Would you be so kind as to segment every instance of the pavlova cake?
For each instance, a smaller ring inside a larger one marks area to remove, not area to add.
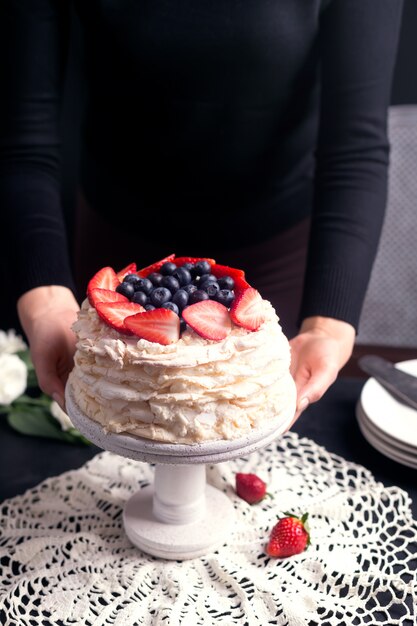
[[[130,434],[158,441],[193,444],[211,440],[240,438],[256,429],[270,428],[286,414],[291,418],[295,411],[296,394],[294,382],[290,374],[290,346],[281,328],[277,314],[270,302],[246,281],[244,271],[219,264],[208,258],[178,257],[172,255],[138,271],[134,262],[117,273],[111,266],[101,269],[89,282],[85,299],[73,328],[78,340],[74,366],[68,381],[73,398],[81,411],[102,426],[105,432]]]

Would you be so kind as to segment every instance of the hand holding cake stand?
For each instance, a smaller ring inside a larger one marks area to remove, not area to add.
[[[126,434],[106,433],[100,424],[87,417],[79,408],[70,385],[66,385],[66,409],[75,427],[94,444],[101,448],[134,460],[155,464],[154,484],[139,490],[126,503],[123,514],[124,531],[133,544],[150,555],[166,559],[181,560],[202,556],[214,550],[224,543],[233,524],[235,511],[230,499],[222,492],[206,483],[206,465],[223,462],[247,455],[269,444],[288,429],[294,416],[293,405],[289,406],[269,428],[255,431],[239,439],[210,441],[191,445],[159,442]]]

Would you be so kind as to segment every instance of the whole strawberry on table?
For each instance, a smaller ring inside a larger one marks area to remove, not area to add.
[[[306,550],[310,543],[310,533],[307,523],[308,513],[303,514],[300,518],[294,515],[286,512],[284,517],[280,518],[272,528],[266,548],[266,551],[269,556],[283,558],[299,554]]]
[[[235,478],[235,490],[237,495],[248,503],[253,504],[259,503],[261,501],[268,495],[267,490],[267,484],[257,475],[253,473],[249,473],[237,472]]]

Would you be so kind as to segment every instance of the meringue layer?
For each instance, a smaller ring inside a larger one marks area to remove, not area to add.
[[[188,328],[178,342],[165,346],[132,336],[123,335],[104,324],[86,298],[73,328],[78,339],[74,367],[68,380],[77,403],[83,413],[103,426],[104,432],[125,433],[158,441],[189,444],[212,440],[240,438],[256,429],[265,428],[279,420],[281,414],[295,411],[296,394],[294,382],[289,372],[290,360],[290,345],[281,328],[277,314],[269,301],[263,300],[266,320],[257,331],[249,331],[232,323],[232,332],[223,341],[208,341]]]

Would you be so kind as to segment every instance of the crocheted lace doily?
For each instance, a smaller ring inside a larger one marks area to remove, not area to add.
[[[227,493],[238,511],[237,522],[225,545],[204,557],[180,562],[150,557],[131,545],[123,531],[121,511],[127,498],[153,480],[154,466],[102,452],[79,469],[49,479],[22,495],[4,502],[1,507],[0,564],[0,624],[18,626],[67,626],[75,624],[85,626],[212,626],[303,626],[416,625],[417,524],[411,517],[409,495],[399,488],[383,486],[364,468],[330,453],[310,440],[289,432],[271,446],[240,459],[207,467],[208,482]],[[304,553],[284,560],[268,558],[264,551],[268,534],[279,515],[286,511],[310,513],[311,545]],[[255,472],[266,479],[273,497],[251,506],[236,496],[233,486],[236,471]]]

